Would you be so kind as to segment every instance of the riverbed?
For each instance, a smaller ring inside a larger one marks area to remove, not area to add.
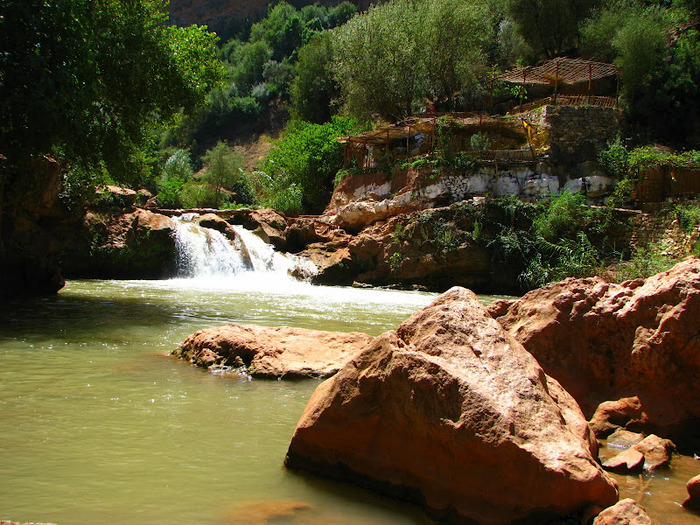
[[[318,287],[265,274],[239,278],[178,279],[167,281],[72,281],[55,297],[5,304],[0,309],[0,477],[0,519],[49,522],[63,525],[93,523],[122,524],[187,524],[266,523],[265,519],[277,517],[276,523],[323,524],[432,524],[419,509],[344,485],[288,472],[281,466],[294,427],[318,381],[274,381],[208,373],[168,355],[189,334],[201,328],[232,322],[290,326],[337,331],[361,331],[376,335],[393,328],[436,296],[427,293]],[[673,470],[643,479],[619,477],[624,496],[641,497],[659,524],[698,524],[699,518],[680,509],[685,481],[700,471],[700,462],[678,457]]]

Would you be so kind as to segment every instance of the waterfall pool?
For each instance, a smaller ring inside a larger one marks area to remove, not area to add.
[[[0,519],[71,524],[181,524],[266,523],[262,517],[292,512],[289,523],[388,524],[430,523],[419,510],[378,497],[361,490],[287,472],[282,464],[295,425],[319,380],[289,381],[249,380],[209,373],[166,355],[188,335],[200,328],[231,322],[282,325],[377,334],[395,327],[414,311],[429,303],[434,295],[408,292],[318,287],[289,280],[251,275],[163,281],[72,281],[56,296],[0,306],[0,477]]]
[[[432,524],[419,509],[353,487],[286,471],[282,464],[294,427],[319,380],[285,381],[255,380],[207,373],[167,355],[187,336],[198,329],[231,322],[340,331],[361,331],[376,335],[394,328],[436,296],[426,293],[313,286],[290,279],[286,272],[299,261],[279,257],[244,230],[234,241],[221,242],[221,234],[187,226],[188,232],[180,238],[182,278],[162,281],[71,281],[57,296],[0,305],[0,520],[41,521],[64,525],[94,523],[115,524],[251,524],[276,523],[348,525],[353,524]],[[674,469],[643,478],[619,477],[623,497],[641,498],[658,524],[698,524],[699,518],[681,509],[687,479],[700,472],[700,462],[683,456],[674,460]]]

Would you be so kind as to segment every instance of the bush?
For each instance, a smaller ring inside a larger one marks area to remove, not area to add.
[[[334,176],[342,168],[343,154],[343,146],[336,139],[351,132],[357,123],[351,119],[335,117],[330,122],[322,125],[303,122],[293,122],[286,129],[281,140],[276,141],[263,165],[263,171],[275,182],[274,187],[281,189],[295,184],[294,194],[301,192],[301,209],[306,212],[315,213],[321,212],[326,206],[333,188]]]
[[[288,216],[294,216],[298,215],[303,211],[303,207],[302,203],[303,193],[300,187],[296,183],[292,183],[286,186],[277,188],[261,201],[261,205],[267,208],[271,208]]]
[[[491,141],[486,133],[479,132],[474,134],[470,138],[470,145],[471,149],[476,150],[486,150],[491,146]]]
[[[202,180],[211,186],[214,195],[213,206],[218,207],[221,202],[221,195],[223,190],[232,190],[234,185],[240,182],[244,177],[244,173],[242,169],[243,159],[239,152],[232,150],[225,142],[219,141],[216,146],[208,151],[203,157],[205,168]]]
[[[546,211],[535,219],[534,225],[536,233],[543,238],[548,241],[564,238],[574,239],[577,231],[587,224],[587,220],[590,216],[590,212],[586,205],[585,195],[581,194],[572,194],[565,191],[558,196],[551,199]]]
[[[189,181],[182,186],[180,194],[180,200],[182,208],[190,208],[213,207],[216,199],[214,191],[210,186],[193,181]]]
[[[181,197],[182,189],[185,183],[191,179],[193,172],[189,152],[181,148],[168,158],[163,169],[163,172],[156,182],[158,193],[157,197],[159,206],[176,208],[182,206]]]
[[[627,174],[629,165],[629,153],[626,147],[622,144],[619,135],[614,142],[608,143],[608,149],[601,151],[598,155],[598,160],[606,174],[620,180]]]
[[[686,233],[692,233],[696,226],[700,225],[700,205],[696,204],[690,205],[680,205],[676,207],[676,211],[679,224]]]

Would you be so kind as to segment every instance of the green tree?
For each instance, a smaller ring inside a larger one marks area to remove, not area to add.
[[[423,81],[416,65],[418,54],[416,35],[420,28],[416,7],[411,0],[398,0],[389,3],[371,7],[366,13],[356,16],[338,30],[333,46],[334,68],[343,93],[345,105],[351,114],[365,119],[375,112],[388,119],[397,120],[411,113],[412,102],[421,96]]]
[[[375,113],[387,119],[396,120],[411,114],[415,104],[428,98],[434,101],[450,101],[455,94],[468,92],[476,87],[476,81],[484,70],[486,59],[484,48],[493,30],[491,12],[476,1],[452,0],[397,0],[368,9],[367,13],[356,16],[335,32],[333,49],[334,67],[346,107],[351,114],[366,119]]]
[[[339,87],[333,76],[332,63],[332,45],[330,32],[316,34],[298,53],[297,74],[290,86],[290,93],[293,118],[320,124],[329,120],[334,111],[334,106],[340,94]]]
[[[518,26],[521,34],[535,52],[550,58],[564,54],[578,47],[578,26],[598,4],[598,0],[507,0],[507,5],[509,16]]]
[[[292,122],[285,131],[281,139],[275,143],[264,163],[263,170],[271,180],[269,186],[277,193],[295,197],[288,200],[301,201],[302,210],[311,213],[320,213],[325,207],[332,192],[334,176],[342,166],[343,156],[343,146],[336,139],[351,132],[356,123],[353,119],[333,117],[330,123],[322,124],[314,124],[306,122]]]
[[[271,8],[265,18],[251,27],[249,43],[265,42],[269,45],[272,53],[271,59],[278,61],[290,56],[303,44],[304,25],[299,12],[291,5],[285,1],[281,1]]]
[[[234,65],[231,75],[233,81],[239,91],[244,92],[248,91],[255,85],[263,82],[263,70],[265,63],[272,59],[273,53],[271,47],[267,41],[262,40],[254,42],[246,43],[236,48],[234,55]]]
[[[220,80],[222,69],[216,58],[216,37],[201,27],[177,28],[166,25],[167,15],[160,10],[162,2],[155,0],[98,0],[91,2],[76,0],[3,0],[0,21],[0,150],[14,165],[34,154],[55,152],[67,160],[95,165],[104,161],[113,177],[127,180],[130,173],[128,162],[149,138],[149,124],[154,118],[167,119],[184,107],[188,112],[203,102],[206,91]]]
[[[582,52],[584,56],[612,60],[621,67],[622,91],[630,126],[637,141],[660,141],[680,147],[699,147],[700,137],[696,124],[700,116],[700,105],[697,101],[697,91],[700,86],[700,66],[698,32],[691,27],[696,12],[685,1],[640,3],[632,0],[609,0],[604,6],[594,12],[592,17],[581,25]]]
[[[168,158],[163,169],[163,172],[157,181],[157,185],[158,193],[157,197],[159,206],[164,207],[178,207],[182,205],[181,200],[181,193],[184,185],[192,178],[193,170],[190,159],[190,155],[188,151],[180,149]]]
[[[214,207],[218,208],[221,202],[221,196],[222,190],[233,188],[237,181],[243,178],[243,159],[239,152],[232,150],[225,142],[219,141],[215,147],[207,151],[202,159],[204,163],[205,169],[202,180],[211,186],[214,190]]]

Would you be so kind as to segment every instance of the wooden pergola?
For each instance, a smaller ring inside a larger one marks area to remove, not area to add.
[[[556,105],[558,92],[561,85],[571,85],[587,83],[588,97],[592,102],[593,92],[593,81],[615,76],[617,81],[616,104],[619,96],[620,78],[620,68],[612,64],[588,60],[560,57],[549,61],[539,66],[528,66],[516,69],[499,75],[492,80],[492,93],[494,84],[498,80],[523,86],[532,85],[546,85],[554,88],[554,101]]]
[[[389,150],[391,143],[395,141],[405,141],[407,155],[410,151],[410,140],[421,135],[431,142],[428,151],[434,150],[435,133],[439,116],[433,117],[411,117],[395,124],[387,125],[357,135],[337,138],[338,142],[345,144],[344,157],[344,164],[348,167],[352,158],[358,159],[358,164],[363,167],[366,162],[369,147],[381,147],[385,153]],[[479,115],[449,114],[455,124],[463,126],[481,124],[492,119],[485,115]]]

